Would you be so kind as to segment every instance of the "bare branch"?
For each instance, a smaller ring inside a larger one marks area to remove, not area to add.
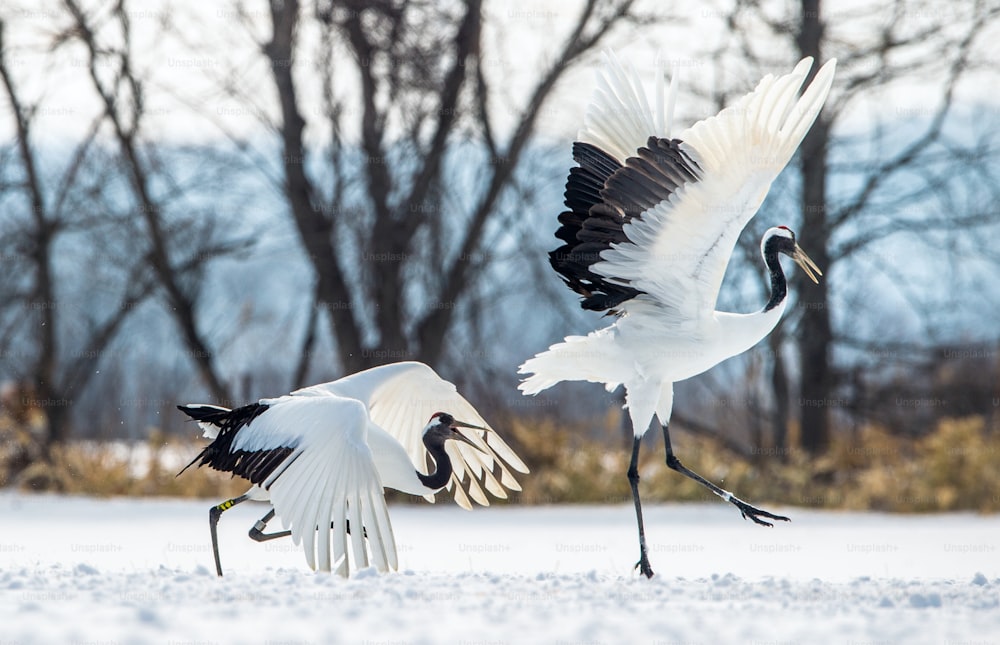
[[[271,69],[282,111],[281,133],[283,146],[285,177],[284,191],[301,240],[316,273],[318,294],[321,302],[329,312],[333,335],[336,339],[346,369],[361,366],[362,332],[353,314],[352,295],[337,260],[338,255],[331,239],[332,228],[337,218],[335,211],[326,218],[316,206],[316,192],[305,171],[304,162],[306,152],[303,143],[304,120],[298,108],[296,88],[291,67],[295,49],[294,34],[299,8],[297,0],[271,1],[272,32],[271,40],[264,45],[263,49],[271,64]]]
[[[839,208],[837,213],[830,218],[831,231],[851,218],[865,207],[874,193],[898,171],[911,165],[929,146],[940,138],[944,124],[952,106],[955,88],[965,68],[969,49],[979,30],[974,28],[967,35],[960,44],[959,53],[951,64],[943,95],[931,121],[920,136],[907,146],[904,150],[888,161],[881,164],[868,178],[864,185],[853,199],[847,204]]]
[[[472,267],[465,259],[473,256],[478,247],[487,221],[503,191],[507,186],[533,130],[542,106],[551,93],[557,81],[573,61],[597,45],[616,22],[629,13],[633,2],[629,0],[613,6],[594,28],[588,29],[598,4],[597,0],[588,0],[556,60],[539,81],[504,152],[494,161],[489,185],[470,220],[460,245],[460,251],[451,264],[438,297],[438,302],[451,303],[456,301],[467,283]],[[443,336],[443,330],[447,329],[454,312],[454,307],[440,307],[430,311],[417,324],[420,352],[425,358],[439,355]]]
[[[416,174],[410,193],[403,203],[412,206],[419,206],[423,204],[435,179],[440,173],[448,137],[456,123],[458,111],[456,107],[461,89],[466,78],[467,60],[473,55],[477,56],[477,69],[482,70],[478,68],[481,19],[481,0],[468,0],[465,15],[458,29],[454,39],[455,58],[452,67],[446,75],[440,95],[435,131],[429,148],[424,156],[421,169]],[[411,215],[403,220],[410,237],[424,218]]]
[[[88,68],[93,87],[104,104],[106,117],[112,125],[125,162],[131,185],[148,232],[150,241],[150,257],[154,270],[165,290],[175,319],[201,375],[217,398],[226,400],[230,398],[227,388],[217,371],[210,351],[197,326],[193,301],[180,286],[171,266],[166,236],[161,219],[162,206],[150,194],[148,173],[137,149],[136,136],[142,108],[141,93],[138,82],[133,77],[128,56],[128,17],[120,4],[118,16],[126,42],[118,57],[120,61],[119,78],[132,88],[132,103],[131,126],[125,122],[125,116],[120,109],[115,88],[106,87],[98,71],[98,62],[103,53],[87,17],[75,0],[62,0],[75,21],[75,35],[88,51]]]

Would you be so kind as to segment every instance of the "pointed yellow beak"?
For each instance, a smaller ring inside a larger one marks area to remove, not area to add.
[[[818,284],[818,276],[824,275],[819,268],[797,244],[791,257],[814,283]]]

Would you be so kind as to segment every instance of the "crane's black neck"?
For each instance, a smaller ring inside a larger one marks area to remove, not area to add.
[[[425,437],[424,444],[428,451],[435,461],[436,467],[434,471],[426,475],[417,471],[417,476],[423,485],[429,489],[435,491],[445,486],[453,473],[453,468],[449,457],[444,448],[444,443],[436,441],[429,437]]]
[[[765,312],[771,311],[785,300],[787,296],[787,284],[785,275],[779,261],[779,254],[778,245],[776,241],[781,238],[774,237],[769,240],[764,249],[764,260],[770,274],[770,298],[764,308]]]

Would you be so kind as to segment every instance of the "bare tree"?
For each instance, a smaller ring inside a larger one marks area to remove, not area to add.
[[[120,162],[134,201],[135,212],[144,224],[145,254],[157,285],[165,294],[167,310],[180,331],[185,347],[203,381],[217,400],[232,401],[231,390],[219,370],[216,356],[199,325],[197,313],[200,280],[196,279],[208,261],[245,248],[248,241],[216,240],[212,228],[218,228],[218,220],[191,224],[200,234],[192,240],[194,247],[185,249],[180,242],[185,227],[167,222],[167,197],[157,195],[153,187],[155,160],[155,149],[142,149],[141,128],[144,117],[144,85],[133,69],[130,19],[124,0],[117,1],[109,20],[117,29],[117,45],[100,42],[91,19],[76,0],[64,0],[64,4],[73,19],[70,29],[57,37],[59,44],[77,42],[83,46],[87,56],[87,67],[92,86],[104,108],[103,118],[107,121],[120,152]],[[169,185],[175,184],[166,169],[162,178]],[[113,69],[112,79],[104,72]]]
[[[804,0],[779,6],[753,1],[740,2],[727,18],[740,57],[754,67],[782,68],[791,56],[813,56],[817,66],[832,56],[841,60],[832,97],[800,148],[797,170],[799,233],[800,243],[829,275],[836,267],[847,267],[859,251],[881,243],[896,233],[913,232],[975,235],[974,231],[995,224],[995,217],[982,208],[929,211],[921,206],[948,189],[949,182],[975,177],[1000,154],[995,144],[952,140],[944,127],[954,116],[956,87],[965,79],[985,72],[985,57],[979,55],[991,30],[997,29],[1000,5],[984,2],[945,6],[918,0],[896,0],[888,5],[841,11],[828,21],[821,0]],[[837,407],[837,389],[843,382],[832,352],[840,343],[858,344],[851,329],[836,329],[831,311],[832,291],[838,284],[828,279],[815,286],[797,274],[799,305],[792,324],[798,360],[797,373],[802,447],[815,454],[830,445],[830,407]],[[936,103],[912,108],[891,127],[895,140],[888,141],[883,127],[861,142],[836,136],[835,125],[850,111],[895,83],[933,82],[939,91]],[[831,166],[832,153],[851,147],[853,160]],[[773,363],[772,381],[780,381],[785,368],[779,352]],[[830,177],[848,178],[836,195],[830,195]],[[776,426],[787,416],[779,407],[788,394],[777,397]],[[947,159],[944,176],[929,169],[942,170],[942,159]],[[783,442],[784,430],[777,431],[775,440]],[[880,343],[879,339],[867,339],[869,348]]]
[[[34,140],[33,120],[41,105],[25,101],[10,66],[4,36],[8,25],[0,18],[0,76],[16,134],[14,145],[19,178],[9,188],[17,193],[10,207],[28,215],[25,219],[12,218],[13,228],[4,230],[5,262],[5,273],[20,278],[4,285],[5,336],[16,340],[23,351],[10,353],[13,371],[22,371],[30,381],[34,400],[23,403],[43,410],[46,418],[46,435],[43,440],[43,456],[48,458],[52,447],[68,438],[68,415],[78,393],[91,381],[102,354],[135,307],[153,292],[142,263],[125,257],[123,286],[101,310],[102,317],[89,319],[90,312],[71,307],[65,293],[64,277],[57,264],[56,245],[61,238],[86,232],[93,239],[108,231],[79,208],[82,194],[92,201],[101,195],[100,181],[106,177],[86,172],[89,165],[101,162],[93,146],[97,123],[69,156],[62,171],[54,174],[43,169],[42,155]],[[70,334],[69,325],[83,326],[84,334]]]
[[[210,262],[248,248],[248,239],[226,231],[226,219],[192,204],[226,173],[226,165],[205,149],[186,153],[144,142],[145,84],[133,68],[128,10],[124,2],[100,8],[96,19],[73,0],[65,0],[62,31],[48,32],[50,49],[32,52],[47,66],[65,48],[80,47],[86,56],[85,68],[100,107],[86,116],[85,132],[66,149],[44,141],[36,124],[48,113],[46,87],[32,95],[21,88],[26,74],[38,71],[25,68],[21,54],[5,37],[26,14],[0,15],[0,90],[14,136],[11,145],[2,149],[0,244],[5,269],[0,280],[0,363],[5,374],[25,382],[26,406],[39,408],[45,413],[45,436],[41,438],[44,456],[50,455],[52,447],[70,437],[70,417],[84,392],[95,383],[111,348],[145,342],[141,335],[122,342],[120,334],[142,304],[159,296],[181,333],[182,356],[190,361],[218,399],[231,400],[198,312]],[[205,171],[192,180],[177,176],[183,155],[200,160]]]
[[[483,9],[479,0],[448,6],[419,1],[357,2],[353,0],[319,1],[310,10],[288,0],[270,2],[270,37],[260,45],[268,59],[281,112],[279,127],[284,165],[284,192],[302,244],[315,271],[317,304],[327,317],[344,369],[355,370],[388,360],[412,358],[434,363],[441,357],[444,342],[458,312],[491,266],[490,229],[510,207],[502,200],[516,185],[541,109],[567,68],[596,46],[614,25],[637,19],[630,0],[588,0],[551,63],[545,65],[508,133],[500,133],[491,110],[492,91],[482,52]],[[323,50],[317,72],[323,78],[325,113],[332,134],[323,178],[311,175],[305,161],[311,153],[303,141],[305,127],[294,70],[300,53],[296,34],[305,21],[312,21],[322,32]],[[334,93],[335,79],[357,79],[360,95],[354,104]],[[466,162],[479,169],[475,181],[456,182],[454,168]],[[347,130],[361,133],[356,146],[341,135]]]

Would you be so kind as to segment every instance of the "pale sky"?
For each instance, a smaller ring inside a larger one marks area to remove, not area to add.
[[[277,113],[269,71],[254,42],[268,32],[265,2],[244,2],[251,25],[241,24],[234,1],[150,0],[130,4],[136,65],[146,83],[145,94],[148,109],[145,137],[182,143],[206,143],[227,137],[252,138],[262,133],[261,117],[273,119]],[[0,12],[5,19],[8,57],[24,98],[33,103],[42,98],[35,134],[49,141],[73,141],[82,135],[100,109],[90,85],[85,54],[79,44],[65,45],[53,54],[48,48],[67,20],[58,0],[12,0]],[[679,4],[672,18],[653,28],[619,30],[606,41],[651,81],[658,52],[679,70],[682,102],[677,107],[680,128],[716,111],[685,92],[693,85],[706,89],[718,83],[750,91],[762,72],[734,59],[719,67],[706,54],[723,46],[729,35],[721,26],[721,11],[728,3]],[[486,69],[495,90],[493,109],[499,132],[510,126],[539,72],[565,38],[580,8],[579,0],[520,0],[487,2],[484,37]],[[580,125],[593,82],[594,56],[567,76],[540,116],[539,131],[552,139],[572,139]],[[932,107],[939,91],[933,78],[899,84],[856,106],[849,119],[860,130],[872,119],[917,114]],[[309,126],[307,138],[325,141],[318,79],[308,72],[318,52],[318,36],[312,28],[302,29],[298,65],[302,110]],[[894,18],[888,13],[871,14],[866,2],[830,2],[825,16],[840,39],[864,40],[865,34],[851,32],[856,28],[875,33]],[[905,18],[919,24],[941,20],[961,24],[961,3],[942,3],[942,7],[914,12]],[[962,100],[997,104],[992,83],[968,82],[959,89]],[[770,49],[791,68],[795,61],[786,44],[750,39],[760,53]],[[999,33],[985,39],[979,59],[993,57],[1000,65]],[[336,92],[350,98],[357,80],[348,71],[336,81]],[[14,132],[4,99],[0,101],[0,136],[10,138]],[[839,53],[841,75],[860,70],[847,49]],[[224,81],[232,83],[247,100],[234,100],[219,89]],[[84,2],[98,16],[106,16],[109,2]],[[771,14],[780,17],[790,3],[775,2]],[[649,2],[649,10],[658,12],[662,3]],[[867,11],[864,21],[856,18],[860,11]]]

